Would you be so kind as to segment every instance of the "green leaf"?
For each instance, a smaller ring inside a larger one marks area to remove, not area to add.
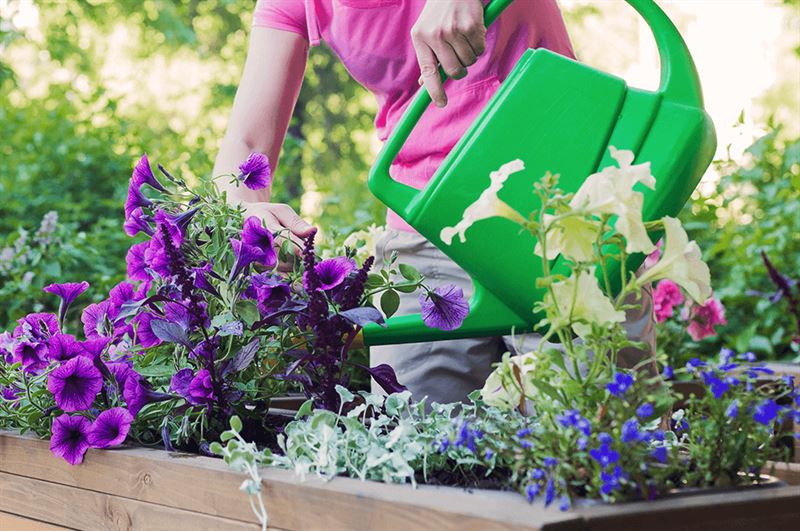
[[[384,278],[380,274],[370,273],[367,278],[365,286],[368,289],[374,289],[384,285]]]
[[[299,407],[295,415],[295,419],[300,419],[308,416],[312,412],[313,408],[313,399],[308,399]]]
[[[220,436],[220,441],[225,442],[231,439],[235,438],[235,434],[231,431],[224,431]]]
[[[260,314],[256,305],[254,302],[247,300],[240,300],[235,304],[236,311],[243,322],[249,327],[259,320]]]
[[[557,401],[562,400],[557,390],[551,385],[541,380],[537,379],[532,379],[531,382],[535,387],[550,397]]]
[[[398,283],[393,285],[393,288],[398,291],[404,293],[412,293],[417,290],[418,286],[416,282],[404,282]]]
[[[341,385],[337,384],[335,387],[336,392],[340,397],[343,405],[351,402],[356,396],[348,390],[348,389]]]
[[[232,430],[238,433],[240,433],[242,429],[242,422],[240,418],[235,415],[231,417],[230,421],[230,425]]]
[[[404,278],[410,281],[417,282],[421,277],[421,276],[417,269],[407,264],[401,263],[398,266],[398,267],[401,274]]]
[[[222,445],[218,442],[214,441],[209,446],[210,451],[215,454],[220,456],[223,455],[223,449]],[[226,432],[222,434],[225,435]]]
[[[382,310],[387,318],[392,316],[398,310],[400,303],[400,298],[398,293],[392,289],[391,289],[384,292],[381,297],[380,301],[380,305]]]

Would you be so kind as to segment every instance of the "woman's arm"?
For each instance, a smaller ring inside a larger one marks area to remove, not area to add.
[[[252,152],[259,152],[268,156],[274,175],[276,171],[278,158],[303,79],[307,58],[308,44],[302,36],[291,32],[255,26],[251,33],[248,53],[241,81],[236,94],[228,127],[214,165],[213,175],[219,176],[216,181],[218,187],[227,192],[229,203],[240,204],[247,209],[247,215],[255,215],[263,219],[270,230],[277,231],[287,228],[296,236],[306,236],[314,229],[296,214],[288,205],[269,202],[271,193],[269,188],[256,191],[231,183],[230,173],[239,174],[238,166]]]

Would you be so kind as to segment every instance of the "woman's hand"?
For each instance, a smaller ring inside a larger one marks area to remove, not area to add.
[[[303,245],[302,239],[313,233],[316,229],[304,220],[288,204],[259,202],[257,203],[242,203],[241,206],[245,209],[244,218],[254,216],[262,219],[267,229],[279,236],[275,239],[276,248],[280,247],[286,237],[293,242],[292,249],[295,255],[300,255]],[[283,271],[291,270],[292,263],[279,263],[278,268]]]
[[[460,79],[467,75],[467,67],[475,63],[478,57],[484,52],[486,43],[486,30],[483,17],[483,3],[479,0],[438,0],[427,2],[413,28],[411,34],[421,73],[421,79],[437,107],[443,107],[448,103],[438,71],[440,63],[448,77]]]

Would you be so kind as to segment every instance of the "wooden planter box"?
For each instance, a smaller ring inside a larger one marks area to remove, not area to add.
[[[517,493],[423,486],[415,490],[407,485],[389,485],[343,478],[327,482],[312,477],[303,483],[290,471],[264,469],[264,497],[270,516],[270,526],[279,529],[351,529],[520,530],[681,529],[694,530],[724,528],[759,529],[795,529],[800,517],[800,487],[782,486],[685,496],[656,501],[585,507],[564,513],[528,503]],[[237,490],[244,477],[228,470],[222,460],[141,448],[89,451],[83,465],[72,467],[50,454],[47,441],[5,432],[0,434],[0,530],[72,528],[78,529],[217,530],[259,529],[245,494]]]

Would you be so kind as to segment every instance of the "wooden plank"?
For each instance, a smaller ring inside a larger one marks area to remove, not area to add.
[[[613,505],[599,506],[577,511],[585,518],[587,530],[596,531],[627,529],[646,529],[650,531],[704,531],[710,529],[768,529],[776,531],[797,529],[797,523],[800,519],[800,487],[772,487],[694,496],[684,496],[642,503],[628,503]]]
[[[768,462],[766,466],[762,469],[762,473],[773,475],[790,485],[800,485],[800,463],[772,462]]]
[[[579,520],[574,516],[528,504],[516,493],[482,491],[478,494],[455,488],[423,486],[416,490],[407,485],[388,485],[343,478],[328,482],[313,477],[304,482],[290,470],[263,469],[264,497],[270,516],[270,524],[285,529],[332,528],[363,529],[494,529],[575,529]],[[47,441],[7,432],[0,434],[0,453],[4,458],[0,468],[4,472],[191,511],[249,522],[256,522],[246,497],[238,488],[244,477],[229,470],[222,460],[142,448],[118,450],[89,450],[82,465],[73,467],[50,455]]]
[[[51,525],[40,521],[22,517],[3,512],[0,512],[0,530],[7,531],[69,531],[69,528]]]
[[[257,525],[162,506],[58,484],[0,472],[0,482],[3,494],[0,498],[0,510],[22,516],[46,521],[56,525],[78,529],[151,530],[189,531],[208,530],[252,531],[258,529]]]

